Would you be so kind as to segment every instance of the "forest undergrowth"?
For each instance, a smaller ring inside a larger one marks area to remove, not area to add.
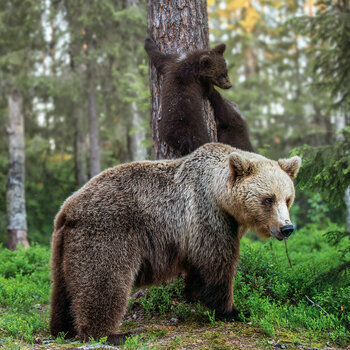
[[[214,348],[219,349],[259,347],[282,348],[327,347],[344,348],[349,344],[350,308],[350,276],[346,270],[337,275],[337,267],[343,263],[344,257],[342,253],[350,244],[346,237],[335,245],[330,243],[327,232],[331,230],[337,231],[341,229],[332,223],[327,230],[319,230],[315,224],[309,224],[294,234],[288,241],[288,251],[292,266],[290,266],[283,243],[273,240],[263,241],[252,238],[243,238],[241,246],[241,258],[235,282],[235,305],[251,315],[247,319],[241,314],[242,321],[233,323],[220,321],[215,318],[215,313],[199,303],[189,304],[183,298],[183,280],[179,279],[163,286],[154,286],[138,293],[133,293],[129,303],[129,308],[121,328],[124,331],[131,331],[131,335],[122,347],[131,349],[150,348]],[[50,249],[39,245],[34,245],[26,250],[20,248],[14,252],[0,247],[0,347],[11,349],[33,348],[35,342],[37,347],[64,346],[84,346],[73,339],[67,340],[63,333],[55,339],[50,337],[48,325],[49,317],[50,276],[49,265]]]

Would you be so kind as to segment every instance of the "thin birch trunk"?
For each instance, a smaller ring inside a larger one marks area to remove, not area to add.
[[[74,108],[75,128],[75,142],[74,146],[75,154],[75,164],[76,182],[80,187],[88,181],[87,171],[86,150],[87,150],[86,145],[85,135],[84,128],[84,117],[82,107],[76,104]]]
[[[100,158],[99,135],[98,119],[97,110],[97,106],[96,89],[94,75],[91,67],[89,64],[87,73],[88,85],[88,112],[89,130],[90,152],[90,176],[93,177],[101,172]]]
[[[7,247],[12,250],[16,249],[18,244],[22,244],[25,248],[29,247],[27,236],[27,225],[25,201],[25,150],[24,129],[23,106],[23,99],[21,94],[18,90],[14,89],[8,98],[9,116],[9,122],[7,130],[9,135],[9,150],[8,179],[6,197],[8,225]]]
[[[346,206],[346,225],[347,231],[349,231],[350,233],[350,185],[346,190],[344,195],[344,199]],[[342,112],[338,112],[336,116],[335,122],[335,126],[336,132],[337,132],[345,128],[346,124],[346,119],[345,115],[339,113],[341,113]],[[336,137],[338,138],[343,136],[339,133]]]
[[[142,129],[142,117],[135,101],[131,103],[132,115],[132,128],[132,132],[130,136],[131,146],[130,144],[131,155],[132,161],[136,161],[145,160],[147,157],[147,149],[142,145],[142,141],[146,138],[146,134]]]

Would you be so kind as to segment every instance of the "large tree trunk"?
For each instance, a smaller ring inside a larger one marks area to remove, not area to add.
[[[88,181],[87,171],[86,152],[86,144],[84,128],[84,113],[81,107],[76,103],[74,107],[75,129],[75,141],[74,145],[75,157],[75,164],[76,182],[80,187]]]
[[[207,8],[207,4],[205,0],[184,0],[180,1],[164,0],[153,1],[147,0],[148,24],[148,30],[149,34],[155,41],[162,52],[167,53],[182,53],[199,49],[208,48],[209,44],[208,25]],[[151,64],[149,74],[150,78],[151,100],[151,127],[153,143],[154,159],[171,158],[175,158],[168,146],[159,140],[158,123],[161,118],[162,114],[160,103],[160,93],[162,85],[162,78],[158,76],[155,68]],[[207,100],[205,106],[204,117],[206,121],[210,136],[212,141],[217,141],[215,123],[212,111]]]
[[[91,65],[89,64],[87,69],[88,89],[88,110],[89,130],[90,152],[90,176],[93,177],[101,172],[100,158],[99,137],[98,119],[97,112],[97,108],[96,89],[94,76]]]
[[[25,248],[29,247],[27,236],[27,226],[25,202],[25,150],[24,129],[23,106],[23,99],[21,93],[17,90],[13,90],[8,99],[9,115],[8,133],[9,135],[9,153],[8,176],[6,199],[8,223],[8,230],[7,245],[10,250],[15,250],[18,244],[22,244]]]

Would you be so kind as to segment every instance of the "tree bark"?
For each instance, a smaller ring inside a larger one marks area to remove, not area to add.
[[[132,161],[136,161],[145,160],[147,157],[147,149],[142,145],[142,141],[146,138],[145,132],[142,129],[142,117],[135,101],[131,103],[132,121],[132,132],[130,136],[130,152]]]
[[[350,185],[346,190],[344,196],[344,201],[346,205],[346,228],[350,233]],[[347,119],[345,115],[338,111],[335,118],[335,128],[336,132],[338,132],[346,127],[346,123]],[[340,139],[343,138],[343,134],[338,134],[337,133],[336,138]]]
[[[209,44],[207,7],[206,0],[159,0],[157,1],[147,0],[148,26],[148,33],[154,39],[161,51],[167,54],[172,53],[177,53],[179,54],[195,50],[208,48]],[[158,123],[162,116],[160,101],[160,93],[162,86],[162,77],[158,76],[155,68],[150,64],[149,75],[151,94],[151,125],[154,159],[170,158],[174,158],[174,155],[167,145],[159,140]],[[204,116],[212,142],[217,140],[215,123],[212,110],[207,100],[205,106]]]
[[[8,225],[7,247],[12,250],[16,249],[18,244],[22,244],[25,248],[29,247],[27,236],[27,224],[25,202],[25,150],[24,129],[23,106],[23,99],[21,94],[18,90],[14,89],[8,97],[9,117],[9,122],[7,130],[9,135],[9,150],[8,179],[6,197]]]
[[[86,152],[86,147],[85,132],[83,131],[84,119],[83,111],[81,106],[76,103],[74,108],[75,128],[75,141],[74,145],[75,157],[75,165],[76,181],[77,185],[81,186],[88,181],[87,171]]]
[[[90,176],[93,177],[101,172],[100,158],[99,137],[98,119],[97,112],[96,85],[95,84],[94,75],[91,68],[90,63],[87,68],[88,92],[88,112],[89,130],[90,152]]]
[[[350,231],[350,185],[346,190],[345,192],[344,199],[346,206],[347,209],[346,214],[346,228],[349,233]]]

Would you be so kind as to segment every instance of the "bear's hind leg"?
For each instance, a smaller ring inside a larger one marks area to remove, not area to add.
[[[51,310],[50,331],[53,336],[56,336],[60,333],[65,333],[66,337],[70,338],[74,337],[77,333],[74,327],[73,320],[71,313],[71,306],[70,301],[67,294],[64,281],[55,281],[52,288],[51,301]]]
[[[88,341],[90,337],[97,339],[107,336],[109,342],[115,345],[119,345],[120,341],[119,336],[115,334],[121,322],[126,310],[129,295],[133,280],[133,276],[131,273],[127,276],[122,273],[119,279],[114,279],[113,274],[102,276],[94,276],[89,284],[85,284],[76,295],[73,296],[72,302],[75,321],[79,337],[84,341]]]
[[[63,221],[64,215],[59,215],[55,226],[61,225],[61,228],[56,229],[53,235],[51,269],[53,283],[52,288],[50,303],[51,310],[50,331],[53,336],[57,336],[58,334],[63,332],[68,337],[74,337],[77,333],[74,327],[73,317],[71,309],[71,300],[69,297],[67,290],[67,286],[64,273],[63,264],[63,252],[64,242],[63,243],[64,230]]]

